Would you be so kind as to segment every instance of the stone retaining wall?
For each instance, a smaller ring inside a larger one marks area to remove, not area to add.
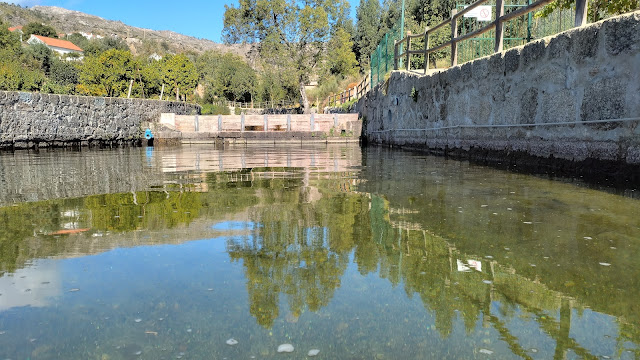
[[[138,142],[143,136],[143,124],[147,122],[158,122],[161,113],[197,114],[201,111],[198,105],[175,102],[152,100],[111,98],[0,91],[0,148],[22,148],[75,145],[80,145]]]
[[[394,71],[388,82],[378,86],[358,102],[358,109],[363,119],[363,137],[371,143],[405,146],[432,152],[474,154],[502,161],[514,155],[524,155],[541,159],[562,159],[569,162],[606,162],[640,166],[640,11],[578,28],[513,49],[425,76],[407,72]]]

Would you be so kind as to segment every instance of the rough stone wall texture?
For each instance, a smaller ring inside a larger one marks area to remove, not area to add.
[[[54,146],[72,143],[98,143],[136,141],[143,136],[142,124],[146,122],[157,122],[160,118],[160,114],[171,112],[181,114],[199,113],[201,108],[197,105],[176,102],[149,100],[75,96],[19,92],[10,92],[0,91],[0,148],[13,147]]]
[[[379,85],[358,103],[358,109],[364,121],[363,135],[369,142],[405,146],[439,152],[454,150],[466,152],[478,150],[486,152],[521,153],[538,157],[580,161],[592,159],[640,165],[640,46],[640,12],[635,12],[578,28],[516,48],[426,76],[400,71],[393,72],[388,83]],[[591,122],[612,119],[629,119],[615,122]]]

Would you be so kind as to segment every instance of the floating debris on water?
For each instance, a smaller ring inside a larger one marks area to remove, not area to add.
[[[134,353],[136,354],[135,355],[139,356],[140,355],[142,354],[142,351],[138,351]]]
[[[489,355],[493,354],[493,351],[486,349],[480,349],[479,352],[485,354]]]
[[[143,320],[140,318],[136,318],[134,321],[137,323],[141,322]]]
[[[532,353],[536,353],[539,351],[535,348],[531,348],[530,350]]]
[[[68,292],[76,292],[80,290],[79,288],[75,288],[68,290]]]
[[[282,344],[278,346],[277,351],[278,353],[282,353],[285,352],[289,353],[294,351],[294,349],[293,345],[289,344]]]
[[[609,263],[603,262],[598,263],[603,266],[611,266],[611,264]]]
[[[212,288],[208,288],[207,291],[214,291],[214,289]]]
[[[533,224],[533,222],[525,221],[522,223],[527,224]]]
[[[483,280],[483,283],[488,284],[492,284],[492,281],[488,280]]]
[[[592,237],[586,236],[583,238],[586,240],[592,240]]]
[[[507,208],[508,211],[512,211],[512,208]]]
[[[239,344],[238,343],[238,341],[232,338],[231,338],[226,341],[227,346],[228,345],[232,345],[231,346]]]
[[[190,328],[186,330],[189,334],[190,333],[192,332],[192,329]]]
[[[614,250],[618,248],[612,246],[611,248],[610,246],[610,249],[614,249]]]
[[[309,357],[317,356],[319,354],[320,350],[316,349],[313,349],[309,351],[308,354]]]
[[[488,255],[484,257],[488,259],[493,259],[493,256],[489,255]]]
[[[480,206],[483,208],[488,207],[488,205],[484,204]]]

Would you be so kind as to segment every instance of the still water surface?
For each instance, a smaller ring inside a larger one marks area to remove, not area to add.
[[[592,188],[576,180],[553,180],[502,171],[439,158],[375,148],[339,145],[314,147],[243,148],[184,147],[163,149],[143,148],[76,152],[0,153],[0,359],[303,359],[311,349],[320,349],[319,359],[640,359],[640,202],[636,188],[613,192]],[[293,344],[294,353],[277,353],[279,344]]]

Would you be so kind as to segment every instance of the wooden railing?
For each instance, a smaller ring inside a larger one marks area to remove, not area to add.
[[[398,71],[398,60],[403,58],[407,70],[411,70],[411,64],[410,60],[412,55],[423,55],[425,59],[424,64],[424,72],[426,73],[429,68],[429,54],[451,47],[451,66],[456,66],[458,55],[457,46],[459,42],[473,38],[495,29],[495,37],[494,52],[499,52],[503,51],[504,41],[504,23],[508,21],[535,11],[555,0],[538,0],[525,7],[512,11],[507,14],[504,13],[504,0],[496,0],[496,19],[484,27],[462,35],[458,36],[458,19],[475,8],[491,0],[478,0],[459,12],[455,8],[451,12],[451,17],[436,26],[426,29],[424,33],[413,35],[408,31],[406,37],[394,43],[394,69]],[[446,26],[450,26],[451,32],[451,40],[440,45],[429,48],[429,36],[438,30]],[[575,0],[576,4],[575,11],[575,27],[586,25],[587,15],[587,0]],[[416,50],[411,50],[411,39],[424,38],[424,49]],[[405,43],[404,52],[399,53],[399,45]]]
[[[280,101],[276,101],[254,102],[253,103],[249,102],[222,101],[215,102],[218,104],[225,105],[231,108],[252,109],[258,109],[281,108],[287,108],[294,107],[298,104],[294,101],[282,100]]]
[[[352,88],[343,91],[339,94],[332,94],[328,97],[327,104],[329,106],[336,106],[350,101],[354,99],[359,99],[367,92],[370,85],[369,77],[365,77],[358,85]]]

